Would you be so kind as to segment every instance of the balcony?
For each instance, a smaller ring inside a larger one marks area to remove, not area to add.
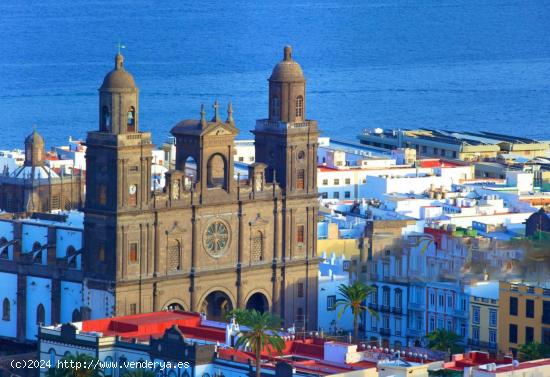
[[[409,302],[408,305],[408,309],[416,311],[424,311],[425,309],[424,305],[419,303]]]
[[[414,329],[407,329],[407,332],[408,336],[413,337],[423,337],[425,334],[426,333],[422,330]]]
[[[392,312],[395,314],[402,314],[402,308],[400,307],[392,307]]]
[[[497,344],[495,343],[468,338],[467,344],[471,346],[476,346],[480,348],[480,349],[495,350],[497,349]]]
[[[383,312],[387,312],[387,313],[391,312],[390,307],[389,305],[381,305],[380,307],[380,311]]]
[[[391,332],[389,328],[381,328],[379,329],[380,335],[385,336],[390,336],[391,334]]]

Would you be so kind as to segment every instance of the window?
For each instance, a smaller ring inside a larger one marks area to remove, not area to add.
[[[477,326],[472,326],[472,337],[474,340],[479,341],[480,335],[480,328]]]
[[[515,316],[519,315],[518,314],[518,298],[516,297],[510,297],[509,308],[509,314]]]
[[[296,107],[296,117],[302,117],[303,115],[303,98],[302,96],[298,96],[296,99],[295,103]]]
[[[328,179],[323,179],[322,181],[322,185],[325,186],[329,185],[328,184]]]
[[[131,243],[129,249],[129,259],[131,263],[136,263],[138,260],[138,244],[136,243]]]
[[[474,306],[472,307],[473,313],[473,323],[478,324],[480,323],[480,307],[478,306]]]
[[[444,307],[445,303],[445,299],[443,295],[441,293],[438,298],[438,303],[439,307]]]
[[[383,317],[383,328],[385,329],[389,329],[390,327],[390,320],[389,316],[385,315]]]
[[[461,301],[461,310],[466,311],[467,303],[466,299],[464,298],[462,298]]]
[[[422,151],[423,153],[427,153],[427,146],[422,146]]]
[[[129,190],[128,204],[131,206],[136,206],[137,204],[137,185],[130,185],[128,190]]]
[[[525,327],[525,343],[530,343],[534,341],[534,328],[532,327],[527,327],[529,326]]]
[[[323,192],[322,194],[321,192],[321,198],[324,199],[328,199],[328,194],[327,192]]]
[[[512,343],[517,343],[517,329],[518,331],[517,325],[513,324],[510,324],[509,327],[509,342]]]
[[[394,295],[394,304],[396,308],[401,309],[402,307],[402,292],[400,289],[396,289]]]
[[[305,178],[305,173],[304,169],[300,169],[297,173],[297,179],[296,188],[302,190],[304,189],[305,183],[304,184]]]
[[[334,192],[333,195],[334,200],[335,199],[339,199],[339,192]]]
[[[464,337],[466,336],[466,326],[463,322],[461,325],[461,329],[460,334],[463,338]]]
[[[434,154],[438,154],[439,151],[438,148],[433,148],[433,152]]]
[[[131,106],[128,111],[127,116],[127,132],[134,132],[136,131],[135,124],[135,108],[132,106]]]
[[[371,328],[373,331],[377,331],[377,318],[375,316],[371,316]]]
[[[455,158],[457,158],[457,152],[455,151],[452,152],[452,157]]]
[[[433,332],[435,329],[435,320],[432,316],[429,320],[429,332]]]
[[[72,322],[77,322],[81,321],[81,315],[79,310],[78,309],[74,309],[72,313]]]
[[[527,299],[526,301],[526,305],[525,310],[526,308],[526,314],[525,314],[527,318],[534,318],[534,300],[530,299]]]
[[[263,260],[263,236],[262,232],[258,231],[257,230],[251,240],[251,257],[252,261],[259,261]]]
[[[275,117],[279,117],[280,115],[280,99],[276,96],[274,96],[272,100],[272,115]]]
[[[401,276],[402,263],[400,258],[396,258],[394,262],[395,277],[396,276]]]
[[[5,321],[10,321],[10,312],[11,310],[10,305],[11,307],[10,302],[8,298],[6,298],[3,300],[2,313],[2,320]]]
[[[336,296],[334,295],[329,295],[331,296],[327,296],[327,310],[329,311],[331,311],[335,310],[336,300]]]
[[[303,309],[302,307],[298,307],[297,310],[297,320],[300,321],[304,320]]]
[[[489,314],[489,326],[494,327],[498,326],[497,325],[497,310],[495,309],[490,309]]]
[[[296,239],[297,243],[304,243],[304,225],[298,225],[297,228]]]
[[[344,261],[343,264],[343,270],[345,271],[349,271],[350,269],[350,261]]]
[[[345,191],[345,196],[344,194],[345,198],[350,198],[351,196],[351,195],[350,191]]]
[[[98,192],[98,201],[100,205],[106,205],[107,197],[107,189],[106,185],[99,185]]]
[[[58,195],[54,195],[52,198],[52,208],[56,209],[60,208],[60,196]]]
[[[449,308],[453,308],[453,297],[451,296],[447,296],[447,307]]]
[[[446,153],[444,149],[441,149],[441,156],[445,156]]]
[[[345,184],[347,185],[351,184],[351,179],[350,178],[346,178],[345,180]]]
[[[395,335],[400,336],[401,334],[401,320],[400,318],[396,318],[395,321]]]
[[[339,179],[334,179],[334,185],[339,185]]]
[[[382,305],[385,306],[389,306],[390,302],[390,288],[385,286],[386,287],[383,287]]]
[[[101,129],[101,131],[111,131],[111,117],[108,106],[103,106],[102,109]]]
[[[44,325],[45,323],[45,309],[43,305],[41,304],[39,304],[36,311],[36,324],[39,325]]]
[[[301,298],[302,297],[304,297],[304,284],[302,283],[298,283],[297,288],[297,296]]]
[[[374,289],[370,296],[371,298],[371,302],[372,304],[377,305],[378,303],[378,288],[375,286],[373,286]]]
[[[430,306],[435,306],[435,294],[434,292],[430,292],[429,295],[429,300]]]
[[[496,344],[497,340],[497,333],[495,329],[490,329],[489,332],[489,342],[492,344]]]
[[[245,157],[241,156],[239,157],[238,158],[239,163],[240,162],[244,162],[244,158]]]

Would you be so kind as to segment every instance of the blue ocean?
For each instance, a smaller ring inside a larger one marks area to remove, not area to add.
[[[283,46],[290,43],[308,78],[308,118],[317,119],[325,136],[353,140],[363,128],[413,128],[422,127],[453,130],[486,130],[550,140],[550,0],[259,0],[255,1],[79,0],[1,0],[0,8],[0,149],[22,147],[24,137],[36,125],[48,146],[66,144],[68,137],[82,138],[98,124],[97,91],[104,76],[113,66],[118,43],[125,45],[126,68],[132,72],[140,89],[141,130],[153,131],[155,144],[163,142],[174,124],[184,118],[198,118],[201,102],[212,112],[211,104],[217,99],[224,104],[232,100],[236,122],[241,131],[240,138],[249,138],[256,119],[265,117],[267,112],[267,80],[274,65],[282,58]]]

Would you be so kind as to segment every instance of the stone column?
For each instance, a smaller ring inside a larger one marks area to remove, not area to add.
[[[237,297],[237,308],[243,308],[244,304],[243,300],[244,300],[242,288],[242,260],[244,248],[243,213],[242,203],[240,200],[239,204],[238,221],[238,240],[237,263],[236,273]]]
[[[19,342],[26,342],[26,334],[27,312],[26,313],[27,305],[27,276],[22,274],[18,274],[17,287],[17,338]],[[33,320],[32,318],[29,320]]]

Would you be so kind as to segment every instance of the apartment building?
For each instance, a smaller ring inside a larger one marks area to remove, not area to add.
[[[471,349],[486,351],[493,354],[497,352],[499,305],[499,281],[482,281],[469,286],[466,290],[470,297],[469,324],[469,332],[468,345]]]
[[[542,343],[550,345],[550,286],[543,286],[525,283],[518,283],[500,282],[499,289],[499,302],[498,335],[498,349],[500,353],[506,354],[512,353],[515,357],[521,345],[532,342]]]

